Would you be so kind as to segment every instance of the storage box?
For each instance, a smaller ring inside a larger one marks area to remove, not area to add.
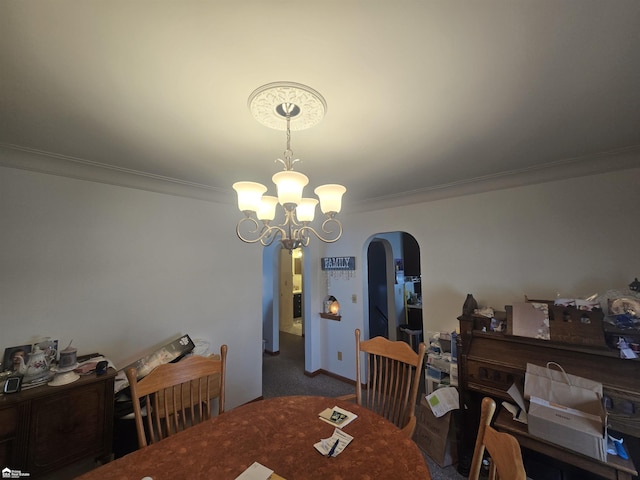
[[[133,363],[118,371],[115,381],[115,392],[117,393],[129,386],[125,371],[132,367],[136,368],[138,372],[138,379],[141,379],[157,366],[168,363],[177,362],[187,354],[193,351],[196,346],[189,336],[185,334],[166,344],[152,353],[141,358]]]
[[[607,456],[607,414],[602,401],[602,384],[550,368],[527,364],[525,379],[525,397],[530,399],[528,418],[528,432],[532,435],[601,461],[606,462]]]
[[[457,451],[454,424],[452,411],[437,419],[432,412],[425,398],[421,398],[420,404],[416,408],[417,423],[413,438],[417,445],[436,463],[442,468],[454,464],[457,460]]]

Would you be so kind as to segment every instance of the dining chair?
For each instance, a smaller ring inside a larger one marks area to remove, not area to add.
[[[222,414],[224,410],[226,362],[227,346],[222,344],[219,354],[212,355],[207,357],[196,355],[185,358],[178,362],[159,365],[143,378],[138,381],[136,368],[131,368],[126,371],[131,391],[139,448],[143,448],[170,435],[210,418],[212,400],[218,399],[218,414]],[[144,403],[144,413],[141,403]]]
[[[520,446],[516,438],[507,433],[497,431],[490,426],[496,407],[496,403],[492,398],[486,397],[482,399],[480,423],[468,480],[478,480],[484,455],[486,449],[491,459],[488,480],[526,480],[526,474],[522,458]]]
[[[417,396],[426,348],[424,342],[419,344],[417,353],[404,341],[391,341],[383,337],[374,337],[373,339],[360,341],[360,329],[355,329],[356,349],[356,386],[355,399],[357,404],[364,406],[384,417],[400,428],[407,437],[411,438],[415,429],[416,422],[415,411]],[[361,377],[361,352],[365,352],[366,364],[366,382]],[[345,400],[355,398],[352,394],[340,398]]]

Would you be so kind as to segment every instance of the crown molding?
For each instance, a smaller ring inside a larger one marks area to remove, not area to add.
[[[354,213],[378,210],[434,201],[449,198],[523,186],[640,167],[640,145],[628,148],[582,157],[562,160],[524,169],[514,170],[400,193],[395,195],[375,197],[358,202],[350,202],[343,207],[345,212]],[[133,170],[10,144],[0,143],[0,166],[19,169],[142,190],[232,205],[236,198],[232,191]]]
[[[233,200],[232,192],[209,186],[115,166],[15,145],[0,143],[0,166],[25,170],[112,185],[214,202],[230,204]]]
[[[394,195],[370,198],[365,201],[354,203],[349,203],[344,210],[353,213],[378,210],[388,208],[392,208],[462,196],[518,187],[610,172],[635,168],[640,168],[640,145],[628,148],[581,157],[552,162],[533,167],[503,172],[497,174],[484,176],[405,192]]]

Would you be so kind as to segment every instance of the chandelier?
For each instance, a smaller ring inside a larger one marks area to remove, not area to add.
[[[335,217],[341,210],[342,195],[347,191],[343,185],[329,184],[316,187],[314,192],[319,199],[303,197],[303,189],[309,182],[308,177],[292,168],[300,159],[294,159],[291,147],[291,130],[301,130],[309,128],[323,119],[327,103],[319,93],[307,86],[290,82],[277,82],[265,85],[255,90],[249,97],[248,105],[254,117],[261,123],[271,128],[286,131],[286,148],[282,157],[275,160],[283,165],[283,170],[273,175],[272,180],[276,184],[277,196],[265,195],[267,187],[259,183],[247,181],[236,182],[232,186],[237,193],[239,210],[244,213],[244,217],[237,223],[236,233],[243,242],[252,243],[260,242],[264,246],[270,245],[278,238],[283,246],[291,252],[295,248],[308,246],[312,234],[323,242],[332,243],[338,240],[342,234],[342,223]],[[317,203],[325,216],[319,231],[313,228],[310,224],[314,219]],[[284,222],[278,225],[271,224],[276,215],[276,208],[279,203],[284,213]]]

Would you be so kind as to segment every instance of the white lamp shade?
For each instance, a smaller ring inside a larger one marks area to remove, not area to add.
[[[260,220],[266,220],[270,221],[275,218],[275,214],[276,206],[278,203],[278,198],[273,196],[263,195],[261,200],[260,205],[257,211],[257,218]]]
[[[276,184],[279,203],[284,206],[286,204],[293,204],[298,205],[301,201],[304,186],[308,184],[308,177],[301,173],[289,170],[279,172],[273,175],[272,180]]]
[[[262,195],[268,188],[260,183],[243,181],[234,183],[232,187],[237,192],[238,200],[238,206],[241,211],[250,211],[254,212],[257,211],[260,205]]]
[[[296,208],[296,217],[299,222],[312,222],[314,218],[315,214],[315,208],[318,203],[318,200],[314,198],[303,198]]]
[[[341,209],[341,203],[342,197],[346,190],[344,186],[336,184],[328,184],[317,187],[314,192],[319,198],[321,211],[326,214],[332,212],[339,213]]]

